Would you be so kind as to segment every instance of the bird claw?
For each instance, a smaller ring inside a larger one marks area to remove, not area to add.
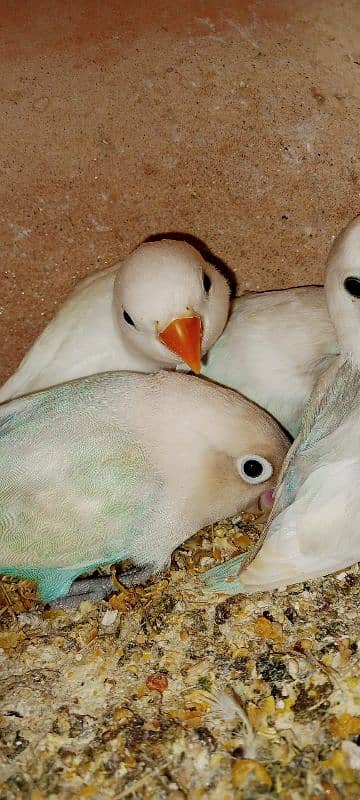
[[[66,609],[79,607],[80,603],[84,601],[98,602],[100,600],[105,599],[117,589],[127,587],[122,590],[126,593],[126,589],[132,585],[145,583],[155,570],[154,564],[150,563],[142,566],[134,566],[122,574],[118,578],[114,576],[109,577],[105,576],[96,578],[88,578],[75,580],[71,587],[67,596],[56,599],[49,604],[52,609]]]
[[[130,568],[125,572],[118,577],[119,583],[124,585],[125,587],[129,587],[138,584],[143,584],[153,575],[156,570],[153,563],[151,563],[141,566],[134,566]]]
[[[104,599],[114,591],[114,585],[111,577],[102,577],[81,579],[74,581],[67,596],[56,599],[49,604],[52,609],[61,609],[76,608],[84,601],[90,601],[95,602]]]

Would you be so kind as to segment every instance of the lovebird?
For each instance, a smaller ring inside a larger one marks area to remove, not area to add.
[[[329,574],[348,567],[360,559],[360,505],[358,489],[360,476],[360,217],[350,224],[334,243],[328,258],[325,285],[325,293],[329,314],[335,328],[341,351],[337,359],[319,379],[305,409],[299,434],[288,453],[281,473],[273,507],[265,531],[254,558],[240,556],[206,573],[204,579],[207,588],[232,594],[269,590]]]
[[[319,377],[334,361],[341,351],[333,322],[329,315],[323,286],[309,286],[261,293],[247,293],[233,300],[228,321],[224,331],[207,354],[202,373],[211,379],[240,392],[260,405],[273,415],[294,438],[298,434],[305,405]]]
[[[48,602],[72,593],[100,597],[111,588],[111,579],[105,578],[72,585],[76,577],[99,566],[131,559],[135,569],[123,577],[124,583],[144,579],[168,565],[172,550],[202,527],[257,503],[262,494],[267,495],[276,482],[289,442],[277,423],[263,411],[236,393],[188,374],[164,371],[159,373],[111,372],[80,379],[0,405],[0,573],[35,580],[42,600]]]
[[[221,334],[228,316],[230,288],[225,278],[213,265],[204,260],[196,249],[184,241],[165,240],[144,243],[122,262],[82,280],[35,342],[12,377],[0,388],[0,402],[84,376],[112,370],[128,370],[142,372],[153,372],[160,369],[174,370],[182,364],[198,374],[201,368],[201,357]]]

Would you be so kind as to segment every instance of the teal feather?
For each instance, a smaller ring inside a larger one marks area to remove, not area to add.
[[[80,575],[82,571],[76,570],[37,568],[30,568],[0,567],[0,573],[6,575],[13,576],[37,583],[38,594],[44,603],[51,603],[55,598],[63,597],[67,595],[74,580]],[[89,572],[92,570],[89,566]]]
[[[73,579],[100,566],[133,557],[135,539],[158,505],[164,481],[154,468],[147,453],[131,431],[125,430],[110,410],[114,392],[113,380],[110,375],[75,382],[5,404],[0,407],[0,469],[3,476],[0,489],[0,572],[35,580],[43,600],[48,601],[67,594]],[[117,376],[118,391],[122,389],[122,380]]]
[[[202,575],[201,579],[204,586],[207,590],[222,593],[229,595],[235,595],[241,593],[248,594],[248,588],[242,586],[241,582],[233,579],[240,571],[243,563],[248,554],[246,553],[238,556],[213,568]]]

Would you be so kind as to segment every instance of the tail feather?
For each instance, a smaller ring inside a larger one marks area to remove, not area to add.
[[[203,574],[201,577],[205,590],[224,593],[228,595],[235,595],[241,593],[249,594],[249,589],[239,582],[241,581],[233,579],[238,576],[238,574],[241,569],[243,563],[248,554],[247,552],[217,566]]]

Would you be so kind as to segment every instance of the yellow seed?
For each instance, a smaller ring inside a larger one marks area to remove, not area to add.
[[[233,764],[232,771],[232,782],[235,787],[240,787],[245,783],[246,783],[249,776],[253,776],[258,782],[271,787],[272,783],[271,777],[263,765],[259,764],[257,761],[250,759],[240,759]]]
[[[10,630],[0,634],[0,646],[3,650],[8,651],[16,647],[21,640],[24,639],[24,635],[23,631],[14,631]]]
[[[262,707],[265,713],[268,714],[274,714],[275,712],[275,700],[273,696],[269,695],[263,700]]]
[[[254,630],[257,635],[265,639],[269,639],[275,641],[281,641],[282,637],[282,628],[280,624],[276,622],[272,622],[264,617],[259,617],[254,624]]]
[[[313,643],[311,639],[310,639],[305,638],[300,640],[300,644],[303,650],[306,651],[311,649]]]
[[[133,715],[132,714],[130,710],[125,707],[119,707],[114,710],[113,714],[113,718],[115,721],[122,722],[126,722],[126,721],[131,719]]]
[[[57,610],[49,609],[51,610],[44,611],[43,614],[43,618],[46,619],[55,619],[66,615],[66,612],[63,610]],[[36,791],[38,790],[33,790]]]
[[[239,535],[235,535],[232,539],[232,543],[233,543],[235,547],[239,548],[248,547],[252,544],[252,540],[250,538],[247,534],[237,534]]]
[[[135,767],[137,762],[134,756],[130,755],[124,761],[124,763],[125,767],[130,768],[130,769]]]
[[[272,695],[270,695],[263,700],[258,706],[250,702],[247,709],[249,720],[255,730],[263,730],[267,728],[267,719],[268,715],[275,715],[275,701]]]
[[[338,717],[334,717],[330,720],[329,729],[333,735],[345,740],[352,736],[360,734],[360,716],[354,716],[344,713]]]
[[[347,757],[343,750],[334,750],[329,758],[319,763],[318,770],[324,771],[330,769],[334,771],[338,780],[345,784],[351,784],[354,780],[354,770],[349,767]]]
[[[350,689],[354,689],[355,690],[358,688],[359,684],[359,680],[358,676],[351,676],[346,681]]]
[[[249,649],[246,647],[241,647],[233,650],[232,655],[234,658],[237,657],[245,657],[249,655]]]

